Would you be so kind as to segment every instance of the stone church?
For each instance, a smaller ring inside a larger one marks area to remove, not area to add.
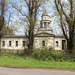
[[[50,17],[46,11],[44,11],[44,13],[42,15],[42,20],[40,22],[40,26],[39,30],[37,34],[35,34],[34,43],[34,48],[41,48],[45,46],[48,47],[53,47],[55,51],[56,50],[65,50],[66,49],[66,45],[67,43],[64,37],[62,36],[56,36],[53,34],[53,30],[51,28],[51,24]],[[22,49],[27,48],[26,41],[26,37],[24,36],[16,36],[6,35],[8,36],[3,36],[1,40],[1,48],[7,50],[24,50]]]

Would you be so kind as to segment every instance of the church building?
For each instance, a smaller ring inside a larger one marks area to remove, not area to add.
[[[55,51],[56,50],[65,50],[66,48],[66,43],[67,45],[66,39],[62,36],[57,36],[53,34],[53,30],[51,28],[51,24],[50,17],[47,12],[48,11],[44,11],[44,13],[42,15],[42,20],[40,22],[40,26],[39,30],[37,34],[35,34],[34,43],[34,48],[41,48],[45,46],[46,47],[53,47]],[[2,49],[11,50],[24,50],[22,49],[27,48],[26,41],[26,37],[24,36],[14,36],[8,35],[10,36],[3,36],[1,40],[1,47]]]

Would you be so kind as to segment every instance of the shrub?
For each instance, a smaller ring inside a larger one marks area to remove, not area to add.
[[[75,55],[70,55],[70,61],[75,62]]]
[[[32,57],[35,59],[39,59],[40,52],[39,51],[35,51],[32,53]]]
[[[50,46],[51,47],[48,47],[49,52],[50,51],[53,51],[54,49],[54,48]]]
[[[68,53],[64,52],[61,51],[61,52],[52,51],[52,48],[50,51],[49,48],[43,47],[43,48],[39,50],[35,50],[32,54],[32,58],[45,61],[46,60],[50,60],[59,61],[63,62],[61,61],[75,61],[75,56],[73,55],[69,55]]]

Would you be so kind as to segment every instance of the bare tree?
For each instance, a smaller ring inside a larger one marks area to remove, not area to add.
[[[65,2],[64,4],[62,1],[63,0],[54,0],[55,6],[58,13],[60,17],[60,26],[62,30],[63,34],[64,35],[66,40],[67,40],[67,50],[69,50],[70,54],[72,52],[74,45],[74,36],[75,22],[75,17],[73,15],[75,12],[73,11],[75,8],[73,5],[74,1],[73,0],[69,0],[67,1],[68,5],[67,7]],[[69,13],[66,13],[65,11],[65,8],[67,12]],[[68,11],[66,8],[70,8],[69,9]]]
[[[5,22],[4,26],[2,30],[3,30],[3,35],[15,35],[15,32],[13,31],[17,31],[17,28],[14,26],[13,28],[11,24],[10,26],[11,21],[12,23],[11,18],[13,13],[9,11],[9,13],[8,22],[5,21]]]

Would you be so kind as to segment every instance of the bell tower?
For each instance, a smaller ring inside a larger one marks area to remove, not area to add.
[[[42,15],[41,18],[42,16],[42,20],[40,21],[40,25],[39,32],[44,31],[42,32],[47,32],[48,31],[49,33],[49,30],[51,34],[52,32],[52,30],[50,24],[51,24],[50,17],[48,14],[49,13],[45,10]]]
[[[40,28],[47,29],[51,28],[50,27],[50,22],[51,24],[50,17],[47,12],[46,9],[42,15],[42,20],[40,22]]]

